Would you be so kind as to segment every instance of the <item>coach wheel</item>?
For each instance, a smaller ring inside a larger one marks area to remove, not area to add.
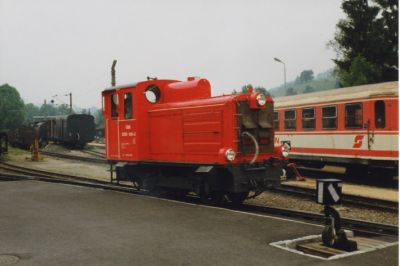
[[[228,193],[228,197],[231,202],[236,205],[242,204],[244,200],[248,197],[248,193],[250,192],[242,192],[238,193]]]
[[[351,179],[356,178],[367,178],[365,177],[369,176],[369,172],[367,168],[362,166],[353,165],[351,166],[346,167],[346,172],[345,172],[347,177]]]

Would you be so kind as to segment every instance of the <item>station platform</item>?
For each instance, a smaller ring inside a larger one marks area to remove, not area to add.
[[[292,220],[245,213],[213,207],[185,203],[144,196],[67,185],[24,180],[26,181],[0,181],[0,258],[18,258],[17,265],[231,265],[398,265],[398,246],[396,245],[367,253],[326,261],[286,251],[275,247],[270,243],[284,240],[319,234],[323,231],[321,226]]]

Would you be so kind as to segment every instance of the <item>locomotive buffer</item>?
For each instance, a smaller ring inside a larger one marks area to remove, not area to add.
[[[317,203],[324,205],[325,223],[325,227],[322,233],[322,241],[325,246],[334,248],[344,250],[349,252],[357,250],[357,241],[348,240],[345,231],[341,227],[341,222],[339,212],[332,206],[336,204],[340,204],[341,200],[342,190],[342,181],[338,179],[317,179]]]

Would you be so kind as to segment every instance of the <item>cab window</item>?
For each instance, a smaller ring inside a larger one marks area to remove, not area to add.
[[[129,92],[124,94],[124,118],[127,119],[131,119],[133,117],[132,102],[132,94]]]
[[[361,128],[362,126],[362,104],[360,103],[355,103],[353,104],[346,104],[345,107],[345,127],[348,128]]]
[[[378,128],[385,128],[385,102],[380,100],[375,102],[375,127]]]
[[[114,119],[118,118],[117,105],[118,107],[118,95],[115,93],[110,96],[111,98],[111,117]]]

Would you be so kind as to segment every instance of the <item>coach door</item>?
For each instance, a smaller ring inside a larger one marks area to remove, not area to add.
[[[112,160],[115,159],[119,159],[119,140],[118,135],[119,127],[118,129],[119,101],[117,91],[113,91],[112,94],[105,94],[103,97],[104,102],[103,102],[105,110],[105,115],[106,151],[107,158]]]

